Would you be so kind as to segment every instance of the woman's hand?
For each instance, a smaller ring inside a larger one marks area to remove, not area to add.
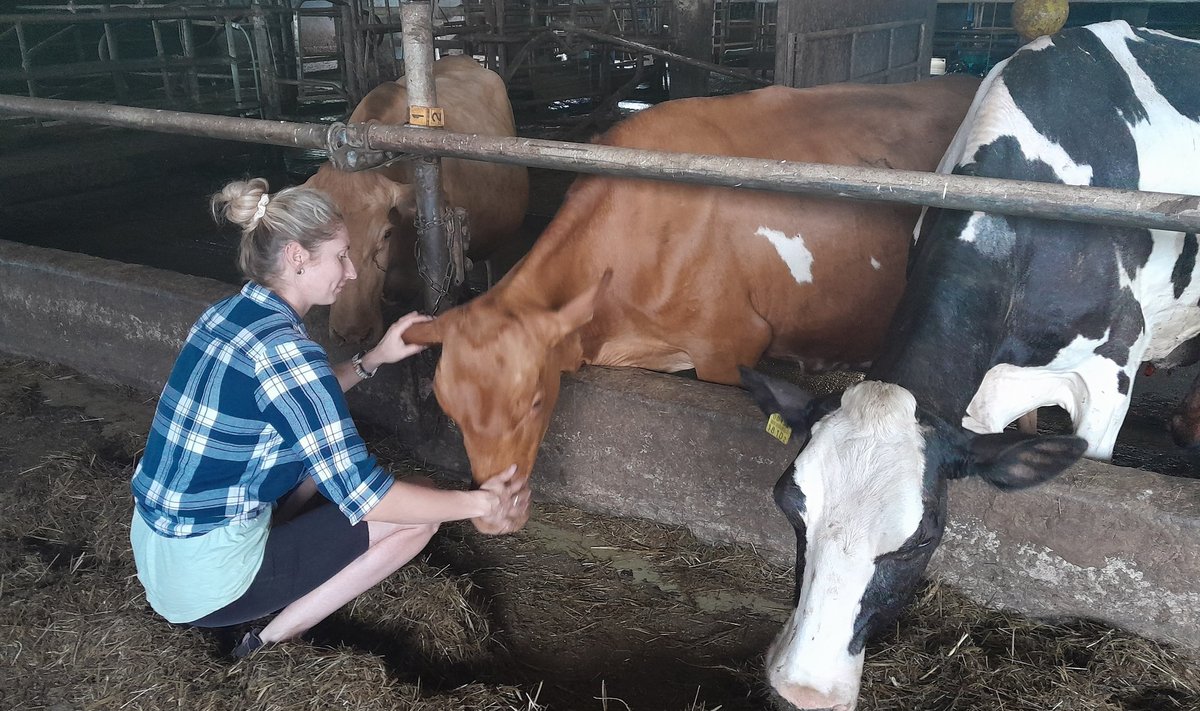
[[[369,359],[375,367],[381,364],[397,362],[424,350],[426,346],[406,343],[402,337],[408,327],[415,323],[432,320],[432,317],[415,312],[411,312],[397,320],[389,327],[380,341],[364,358],[364,365]],[[367,369],[373,373],[372,368]]]
[[[526,480],[514,481],[516,474],[516,466],[512,465],[502,473],[492,477],[480,485],[476,493],[486,497],[486,510],[481,514],[471,520],[480,532],[492,534],[501,534],[510,533],[520,529],[528,519],[530,496]]]
[[[363,377],[371,377],[382,364],[396,362],[424,350],[427,346],[406,343],[403,338],[404,332],[414,323],[432,320],[432,317],[412,312],[393,323],[376,346],[363,354],[360,365],[367,375],[360,376],[350,360],[334,366],[334,373],[343,392],[347,391],[362,381]]]

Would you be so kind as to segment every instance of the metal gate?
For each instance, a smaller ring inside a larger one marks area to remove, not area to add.
[[[849,81],[872,83],[895,83],[911,81],[928,75],[937,5],[936,0],[796,0],[778,4],[775,83],[797,87]]]

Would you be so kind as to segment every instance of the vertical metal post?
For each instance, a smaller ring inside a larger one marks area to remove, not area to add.
[[[343,70],[344,84],[351,103],[357,105],[369,90],[363,78],[366,68],[363,54],[362,33],[359,26],[359,5],[355,2],[348,2],[340,6],[340,25],[339,29],[340,47],[342,54],[340,62]]]
[[[262,9],[261,3],[256,0],[252,7],[251,16],[257,60],[257,70],[261,92],[260,98],[261,103],[260,109],[263,119],[278,119],[282,113],[279,87],[275,79],[275,64],[268,31],[267,18]]]
[[[226,38],[227,51],[230,61],[230,71],[235,105],[241,107],[242,99],[240,81],[240,70],[238,64],[236,45],[232,20],[228,16],[224,20],[224,31]]]
[[[114,29],[111,23],[105,22],[103,25],[104,36],[109,54],[109,61],[118,67],[120,57]],[[123,72],[119,69],[114,69],[112,74],[114,86],[118,99],[123,102],[126,100],[128,89]]]
[[[402,60],[397,58],[396,32],[390,32],[384,35],[380,44],[379,51],[383,51],[383,45],[386,44],[389,53],[388,60],[388,64],[390,75],[384,79],[389,79],[400,76],[404,73]],[[389,3],[385,9],[386,15],[384,22],[390,25],[398,19],[400,19],[398,15],[394,16],[392,7]]]
[[[303,43],[301,37],[301,20],[303,0],[294,6],[295,8],[292,17],[292,32],[295,49],[295,71],[297,83],[297,101],[301,103],[307,98],[305,91],[304,62]]]
[[[160,26],[158,21],[151,20],[151,27],[155,45],[156,56],[161,66],[160,74],[163,82],[164,92],[169,104],[173,106],[177,105],[171,83],[171,77],[166,65],[166,55]]]
[[[193,104],[199,105],[200,99],[199,81],[196,68],[192,61],[196,58],[195,45],[192,25],[189,19],[180,20],[181,39],[184,57],[188,62],[186,71],[189,93]]]
[[[492,45],[496,54],[496,65],[494,68],[501,77],[508,77],[508,44],[501,42],[497,42]],[[505,0],[495,0],[495,21],[496,33],[501,36],[504,36],[505,30],[505,19],[506,13]]]
[[[21,59],[22,70],[26,73],[26,78],[28,91],[31,98],[37,98],[36,86],[31,74],[32,66],[30,53],[22,23],[18,22],[14,24],[17,37]]]
[[[72,26],[76,52],[76,61],[81,62],[86,61],[87,56],[84,50],[83,46],[81,29],[79,25],[74,25]]]
[[[674,29],[678,43],[677,53],[691,58],[711,62],[714,48],[713,38],[714,0],[677,0],[674,5],[676,18]],[[707,95],[709,75],[707,71],[685,65],[671,64],[669,68],[670,76],[670,98]]]
[[[440,313],[453,306],[454,298],[450,268],[451,259],[442,212],[440,161],[437,157],[422,157],[415,165],[415,187],[418,230],[418,270],[422,277],[422,288],[426,312],[433,314]],[[407,96],[410,107],[437,107],[436,89],[433,77],[433,52],[431,6],[429,0],[401,0],[402,43],[405,61]]]

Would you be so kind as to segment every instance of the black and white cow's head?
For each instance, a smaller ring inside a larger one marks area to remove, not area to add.
[[[767,678],[778,700],[793,708],[853,711],[858,699],[866,639],[888,627],[911,598],[942,535],[945,523],[947,480],[976,475],[1002,489],[1021,489],[1053,477],[1082,456],[1087,444],[1081,437],[1024,435],[1012,432],[980,436],[923,413],[911,393],[897,385],[872,380],[856,384],[839,396],[816,398],[794,385],[743,368],[741,379],[765,413],[779,413],[797,436],[809,440],[775,486],[775,499],[797,533],[796,609],[767,655]]]

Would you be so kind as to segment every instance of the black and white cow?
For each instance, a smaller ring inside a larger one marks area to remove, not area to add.
[[[949,211],[939,214],[915,248],[908,285],[880,355],[863,382],[838,395],[815,399],[796,388],[746,370],[742,378],[766,412],[779,412],[807,443],[775,488],[775,499],[797,531],[797,608],[768,654],[766,675],[779,700],[791,707],[852,711],[857,703],[866,638],[887,626],[911,597],[944,530],[947,480],[977,475],[1005,490],[1030,486],[1054,476],[1085,454],[1108,459],[1126,410],[1138,364],[1163,358],[1200,330],[1200,286],[1195,235]],[[1200,43],[1111,21],[1039,38],[994,69],[983,85],[943,164],[961,174],[1200,195]],[[1072,415],[1077,436],[1039,436],[1003,431],[1011,421],[1041,405],[1061,405]]]

